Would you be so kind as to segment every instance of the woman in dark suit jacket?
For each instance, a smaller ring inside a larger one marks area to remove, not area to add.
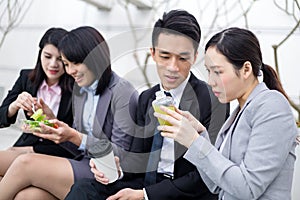
[[[66,74],[61,59],[57,46],[62,37],[68,32],[61,28],[49,28],[41,39],[39,45],[39,52],[37,62],[34,70],[28,69],[21,70],[20,75],[12,88],[4,100],[0,108],[0,128],[7,127],[16,122],[17,115],[19,110],[23,109],[28,120],[32,114],[32,104],[34,104],[36,108],[42,108],[49,118],[56,118],[61,120],[70,125],[72,125],[73,120],[71,100],[74,79],[70,76]],[[63,146],[56,144],[52,141],[43,139],[28,133],[23,133],[12,147],[8,150],[0,152],[1,167],[0,168],[0,175],[3,175],[10,164],[15,158],[17,156],[23,153],[33,152],[58,156],[72,158],[75,156],[63,147]],[[38,102],[38,98],[42,98],[50,91],[56,91],[53,96],[57,98],[41,99]]]

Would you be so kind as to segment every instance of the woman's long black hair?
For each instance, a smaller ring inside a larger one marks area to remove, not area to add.
[[[59,41],[65,36],[67,32],[65,29],[59,28],[49,28],[45,33],[41,39],[39,43],[39,50],[37,60],[35,67],[32,72],[28,75],[34,86],[38,87],[42,84],[43,80],[44,80],[48,79],[43,69],[41,61],[41,54],[43,49],[46,45],[50,44],[58,48]],[[68,91],[71,92],[73,88],[74,79],[69,75],[65,72],[60,78],[58,83],[62,90],[62,92]]]

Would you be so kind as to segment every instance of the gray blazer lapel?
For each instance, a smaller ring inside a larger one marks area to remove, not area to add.
[[[228,134],[227,139],[225,142],[224,147],[221,153],[227,158],[231,157],[230,156],[231,147],[231,143],[232,131],[231,132],[232,127],[231,127],[227,134]]]
[[[96,111],[96,115],[94,119],[93,130],[97,131],[98,132],[97,136],[99,133],[100,132],[102,132],[102,128],[104,124],[104,122],[106,118],[110,102],[111,102],[112,94],[111,90],[107,89],[106,89],[104,93],[100,96],[97,106]]]
[[[228,132],[228,130],[232,124],[235,119],[235,117],[239,110],[239,107],[235,108],[235,109],[230,116],[226,121],[222,127],[219,133],[215,143],[215,146],[218,150],[220,148],[221,144],[222,144],[225,137],[226,132]]]
[[[111,101],[113,93],[112,90],[113,87],[119,82],[120,78],[118,75],[113,72],[112,75],[111,80],[107,88],[106,89],[99,98],[96,110],[96,115],[98,116],[95,116],[93,125],[94,135],[97,137],[101,137],[104,124],[107,117],[107,113],[110,106]]]
[[[84,104],[86,100],[88,94],[84,93],[80,96],[74,95],[74,108],[72,109],[77,110],[73,112],[74,114],[74,119],[75,127],[78,131],[82,132],[86,133],[85,132],[82,126],[83,119],[83,114]]]
[[[216,142],[216,147],[218,148],[219,148],[224,140],[225,136],[226,131],[228,135],[227,137],[228,137],[225,144],[224,143],[224,147],[222,151],[222,154],[226,157],[230,159],[231,145],[231,139],[240,118],[243,113],[243,112],[250,102],[252,101],[253,97],[252,98],[248,98],[248,99],[242,109],[239,112],[239,107],[236,108],[227,121],[221,131],[222,131],[219,138],[221,139]],[[218,147],[217,146],[218,144]]]

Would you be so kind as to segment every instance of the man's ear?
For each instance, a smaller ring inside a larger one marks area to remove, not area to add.
[[[244,62],[243,67],[241,69],[241,75],[246,79],[248,79],[250,75],[251,75],[253,70],[252,69],[252,65],[249,61],[245,61],[247,62]]]
[[[192,64],[195,64],[196,61],[198,56],[198,51],[196,51],[194,56],[194,60]]]
[[[155,48],[151,47],[150,50],[151,55],[154,60],[155,51]]]

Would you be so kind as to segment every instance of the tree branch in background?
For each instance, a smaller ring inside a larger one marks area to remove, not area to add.
[[[130,28],[133,35],[134,41],[134,43],[133,56],[136,63],[143,76],[147,87],[149,88],[152,86],[151,85],[147,72],[147,68],[150,55],[150,53],[146,53],[146,56],[144,60],[143,65],[140,61],[141,59],[138,53],[139,42],[143,39],[144,39],[145,35],[140,36],[140,39],[138,36],[136,32],[137,30],[135,26],[134,25],[131,15],[131,13],[128,6],[128,2],[124,4],[124,2],[121,2],[119,1],[120,4],[123,4],[123,6],[126,12],[129,23]],[[168,4],[169,2],[170,1],[156,3],[154,0],[152,3],[152,10],[153,14],[152,19],[149,20],[149,22],[148,27],[152,27],[152,24],[154,20],[155,14],[159,7],[164,3]]]
[[[4,0],[0,1],[0,31],[2,35],[1,34],[0,45],[0,49],[3,44],[9,32],[20,24],[31,5],[32,4],[32,0],[31,0],[29,4],[24,0],[23,1],[17,0]]]
[[[278,62],[278,48],[286,42],[295,32],[299,27],[300,25],[300,18],[297,18],[295,12],[298,13],[300,12],[300,8],[299,4],[297,0],[293,0],[292,3],[293,7],[292,12],[289,12],[288,1],[285,2],[285,8],[282,8],[282,7],[278,5],[278,3],[274,0],[274,4],[281,10],[287,14],[287,15],[292,16],[296,23],[295,25],[285,37],[278,44],[272,45],[274,52],[275,66],[279,79],[280,77],[280,72]],[[300,103],[298,104],[297,104],[290,98],[289,97],[289,102],[291,106],[295,109],[298,114],[298,125],[300,121]],[[300,95],[299,97],[299,102],[300,100]]]

